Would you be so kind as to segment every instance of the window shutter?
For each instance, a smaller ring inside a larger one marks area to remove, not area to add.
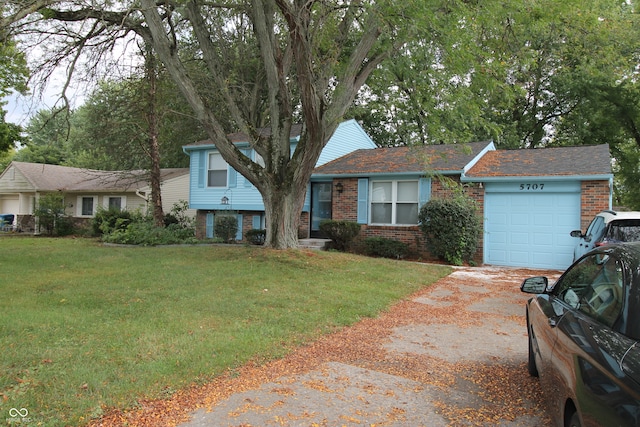
[[[251,159],[252,149],[245,149],[241,151],[247,156],[247,157]],[[244,178],[244,187],[246,187],[248,188],[252,186],[251,182],[248,179]]]
[[[241,241],[243,237],[242,227],[243,225],[243,215],[241,214],[237,214],[237,225],[238,225],[236,237],[235,236],[236,241]]]
[[[207,213],[206,216],[206,238],[213,238],[214,236],[214,214],[212,213]]]
[[[228,186],[229,188],[233,188],[237,187],[237,178],[238,174],[236,170],[229,166],[228,169]]]
[[[420,178],[419,183],[419,209],[426,203],[429,201],[431,192],[431,178]]]
[[[261,229],[261,216],[259,215],[254,215],[252,221],[252,228],[255,229]]]
[[[366,224],[368,220],[368,189],[369,187],[367,178],[358,179],[357,207],[357,223],[362,224]]]
[[[204,188],[205,184],[206,165],[206,161],[205,152],[201,151],[197,153],[198,157],[198,187],[200,188]]]

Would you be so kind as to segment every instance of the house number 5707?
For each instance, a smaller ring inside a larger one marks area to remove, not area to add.
[[[537,184],[539,183],[527,183],[525,184],[520,184],[520,190],[523,191],[531,191],[542,190],[544,189],[544,185],[543,183]]]

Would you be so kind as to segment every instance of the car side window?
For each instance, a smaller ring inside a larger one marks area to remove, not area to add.
[[[590,317],[610,327],[615,323],[621,311],[623,299],[623,275],[620,262],[606,254],[595,254],[586,257],[563,275],[554,288],[554,294],[573,308],[578,310]]]
[[[587,229],[585,234],[587,241],[596,241],[600,238],[604,231],[605,225],[604,218],[600,216],[596,216],[592,221]]]

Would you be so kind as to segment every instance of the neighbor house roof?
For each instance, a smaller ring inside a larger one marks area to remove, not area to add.
[[[413,146],[391,147],[361,150],[357,150],[319,167],[314,170],[314,175],[341,175],[362,176],[374,174],[389,174],[424,173],[430,171],[445,173],[455,172],[459,173],[482,152],[489,149],[493,149],[493,143],[488,141],[460,144]]]
[[[466,179],[497,177],[532,176],[580,176],[611,175],[611,169],[609,148],[607,144],[601,145],[545,148],[535,149],[501,150],[488,152],[472,167],[465,174]]]
[[[148,171],[105,171],[46,164],[19,162],[14,161],[11,165],[16,168],[32,186],[35,191],[132,191],[148,184]],[[163,180],[189,172],[187,168],[182,169],[162,169],[161,174]]]

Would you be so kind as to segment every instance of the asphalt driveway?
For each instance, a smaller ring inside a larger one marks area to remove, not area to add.
[[[180,427],[229,426],[530,426],[542,427],[549,424],[541,399],[538,381],[529,377],[526,370],[527,340],[523,305],[528,296],[519,292],[519,285],[524,277],[541,274],[557,276],[558,272],[486,267],[457,268],[454,273],[397,305],[377,319],[367,319],[300,349],[284,359],[262,366],[247,366],[232,376],[210,385],[199,404],[201,408],[189,414]]]

